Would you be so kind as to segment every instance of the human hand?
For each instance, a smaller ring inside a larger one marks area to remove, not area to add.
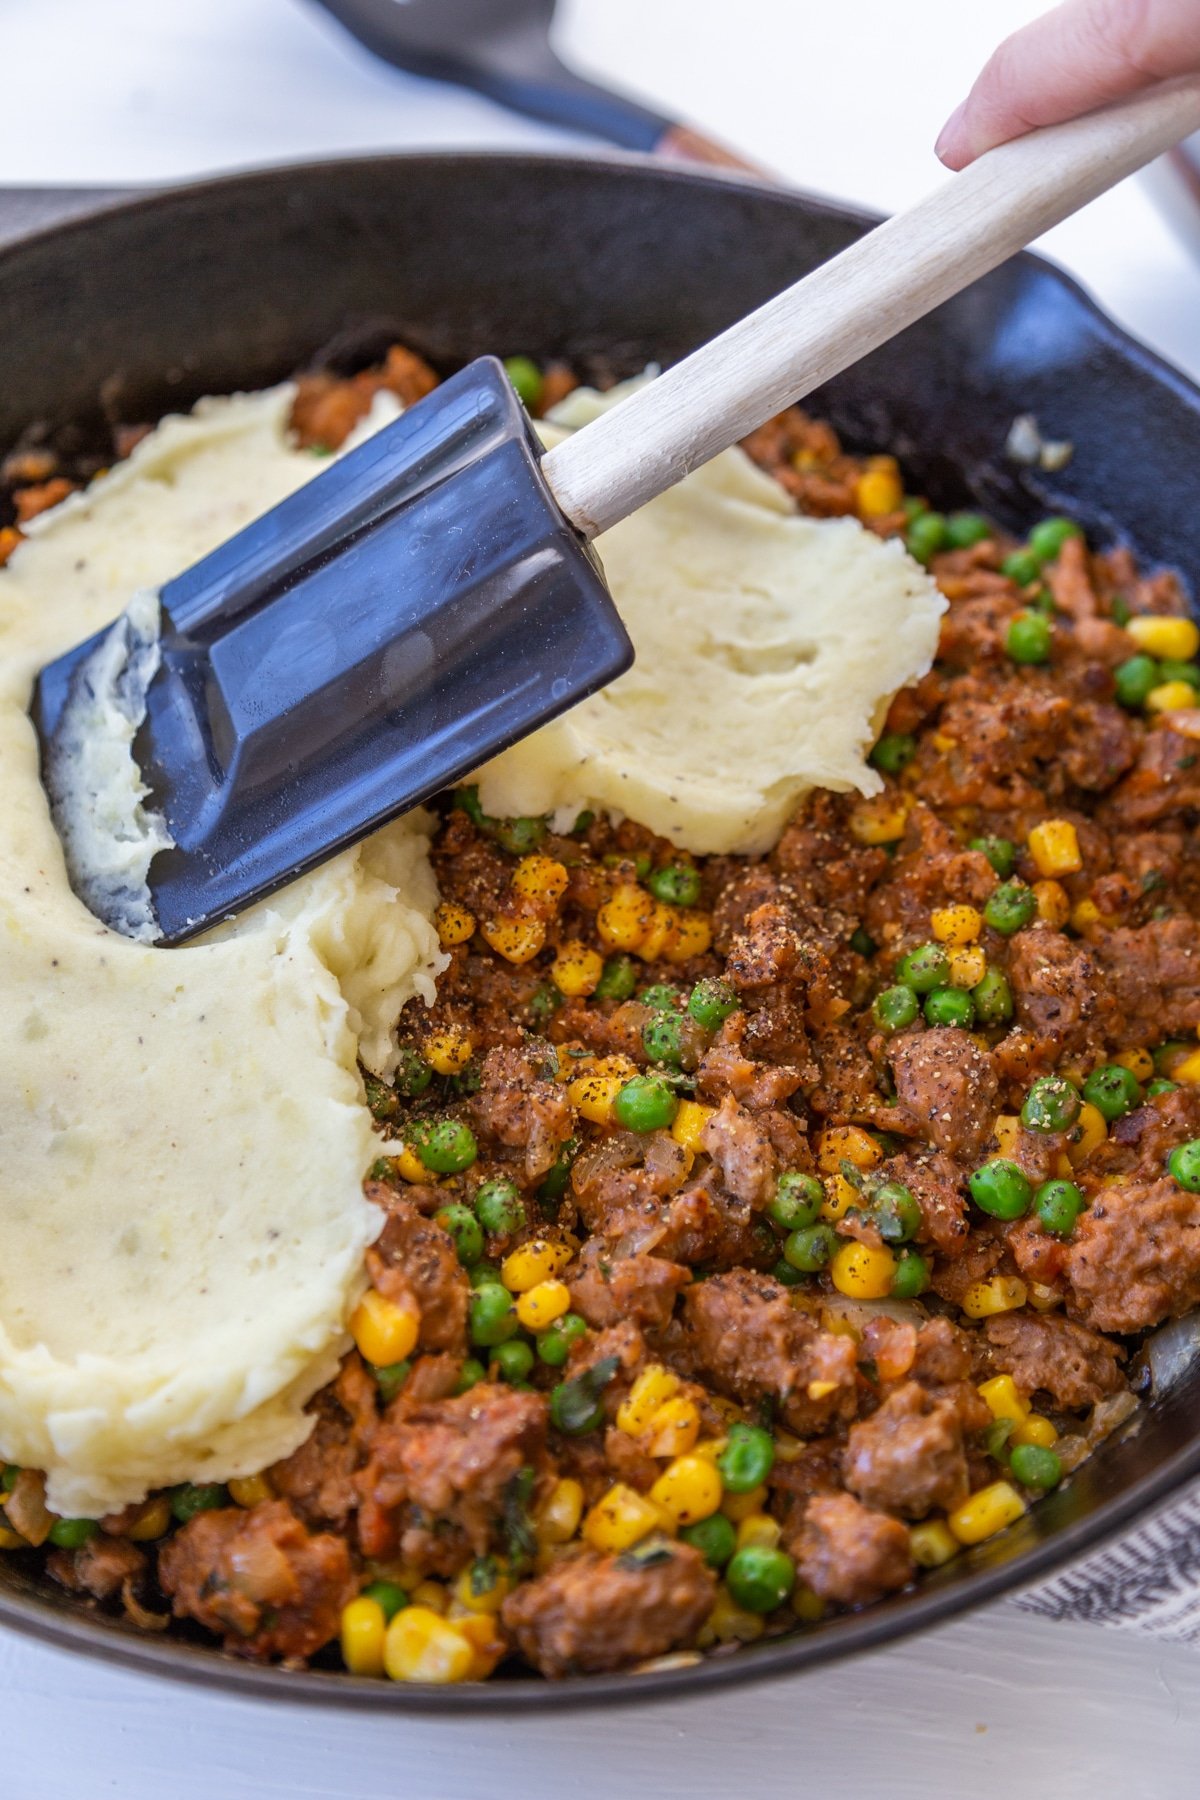
[[[986,150],[1037,127],[1064,121],[1175,76],[1200,71],[1200,0],[1069,0],[1009,37],[992,55],[967,97],[943,127],[935,153],[951,169],[960,170]]]

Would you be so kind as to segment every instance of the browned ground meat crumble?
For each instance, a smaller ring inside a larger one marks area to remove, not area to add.
[[[6,1472],[8,1537],[46,1548],[51,1576],[156,1628],[165,1607],[248,1658],[332,1659],[347,1603],[363,1591],[472,1650],[435,1679],[477,1678],[521,1660],[550,1677],[637,1666],[671,1652],[698,1653],[876,1601],[973,1538],[960,1510],[999,1488],[1012,1517],[1051,1483],[1016,1452],[1023,1440],[1068,1472],[1130,1408],[1131,1338],[1200,1302],[1200,1198],[1167,1167],[1172,1151],[1200,1137],[1200,1069],[1180,1070],[1200,1020],[1200,713],[1176,687],[1169,704],[1119,702],[1117,674],[1140,651],[1137,620],[1186,614],[1178,583],[1065,534],[1036,571],[1009,563],[1013,542],[982,526],[928,557],[949,604],[934,669],[894,699],[881,744],[882,796],[810,795],[767,857],[690,859],[635,822],[488,820],[469,789],[444,806],[433,850],[449,964],[432,1010],[411,1002],[396,1024],[404,1059],[395,1087],[367,1081],[371,1109],[401,1152],[378,1162],[365,1190],[385,1216],[367,1271],[377,1295],[418,1326],[410,1356],[380,1370],[355,1349],[313,1406],[313,1435],[287,1462],[229,1488],[175,1490],[101,1522],[75,1546],[47,1512],[36,1472]],[[845,455],[831,429],[793,409],[752,435],[745,448],[810,514],[855,514],[882,536],[910,528],[894,462]],[[336,447],[384,387],[409,404],[437,382],[421,359],[397,345],[378,369],[302,378],[292,420],[302,444]],[[52,457],[28,450],[4,468],[12,495],[0,562],[28,519],[71,487]],[[877,997],[904,984],[904,955],[934,941],[951,960],[936,984],[959,998],[889,1017]],[[1017,1209],[982,1209],[969,1178],[999,1157],[1028,1188]],[[1089,1074],[1121,1058],[1133,1085],[1114,1117],[1077,1102]],[[785,1577],[778,1592],[753,1595],[726,1564],[734,1538]],[[1071,1116],[1043,1129],[1024,1108],[1036,1081],[1065,1076]],[[771,1447],[760,1481],[711,1485],[738,1442],[764,1443]],[[1079,1190],[1079,1218],[1053,1230],[1029,1197],[1055,1179]],[[527,1291],[534,1270],[550,1323],[517,1325],[497,1284]],[[1036,829],[1048,822],[1079,849],[1052,875],[1038,862]],[[808,1222],[791,1238],[784,1177],[807,1177]],[[1019,661],[1010,629],[1044,620],[1045,657]],[[685,1005],[697,983],[717,981],[720,1017]],[[543,373],[543,406],[568,391],[574,378],[560,366]],[[649,1118],[617,1099],[650,1074]],[[375,1671],[383,1653],[346,1641],[350,1666]],[[458,1150],[429,1166],[433,1127]],[[484,1183],[496,1204],[473,1216]],[[1006,892],[1020,919],[994,913]]]

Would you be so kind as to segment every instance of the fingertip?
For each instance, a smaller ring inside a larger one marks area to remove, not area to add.
[[[935,143],[935,154],[947,168],[958,172],[970,159],[970,150],[965,125],[966,102],[957,107],[943,127]]]

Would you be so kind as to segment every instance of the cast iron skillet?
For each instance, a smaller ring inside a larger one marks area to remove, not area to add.
[[[0,250],[0,454],[33,421],[85,435],[108,415],[136,422],[212,393],[269,384],[326,349],[333,366],[353,368],[399,337],[444,369],[483,351],[566,356],[585,370],[633,373],[651,359],[669,362],[848,243],[872,221],[817,200],[627,158],[441,155],[356,160],[265,171],[150,196],[22,237]],[[1047,510],[1071,512],[1102,542],[1123,536],[1146,561],[1200,570],[1200,513],[1180,491],[1180,472],[1200,467],[1200,392],[1113,327],[1069,281],[1037,258],[1018,257],[813,397],[852,446],[896,449],[913,481],[940,505],[976,502],[1019,529]],[[1200,1363],[1188,1328],[1175,1328],[1156,1397],[1144,1415],[1016,1526],[880,1606],[775,1640],[651,1674],[545,1682],[519,1678],[428,1690],[355,1679],[333,1669],[294,1673],[244,1664],[194,1640],[141,1636],[38,1579],[11,1554],[0,1558],[0,1624],[150,1672],[223,1685],[243,1695],[448,1714],[648,1699],[797,1670],[912,1632],[1041,1576],[1141,1515],[1200,1471]],[[1007,464],[1001,451],[1014,414],[1034,412],[1047,436],[1074,442],[1075,456],[1059,474],[1032,476]]]

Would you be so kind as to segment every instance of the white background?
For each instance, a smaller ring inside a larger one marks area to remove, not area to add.
[[[673,1800],[816,1794],[864,1800],[956,1800],[965,1793],[1046,1794],[1057,1800],[1191,1800],[1200,1763],[1200,1653],[1090,1628],[1047,1624],[1001,1606],[916,1641],[795,1681],[685,1704],[503,1724],[379,1719],[266,1708],[148,1680],[0,1635],[0,1781],[11,1800],[392,1800],[625,1800],[637,1793]],[[0,0],[0,184],[152,181],[289,158],[430,146],[567,145],[569,138],[501,114],[484,101],[383,69],[302,0]],[[560,0],[559,48],[591,75],[638,91],[661,111],[690,118],[799,185],[888,210],[909,203],[940,178],[930,149],[938,128],[996,39],[1041,9],[1035,0],[860,0]],[[1194,375],[1200,375],[1200,266],[1171,234],[1141,185],[1129,183],[1053,233],[1044,247],[1073,270],[1116,317]]]

